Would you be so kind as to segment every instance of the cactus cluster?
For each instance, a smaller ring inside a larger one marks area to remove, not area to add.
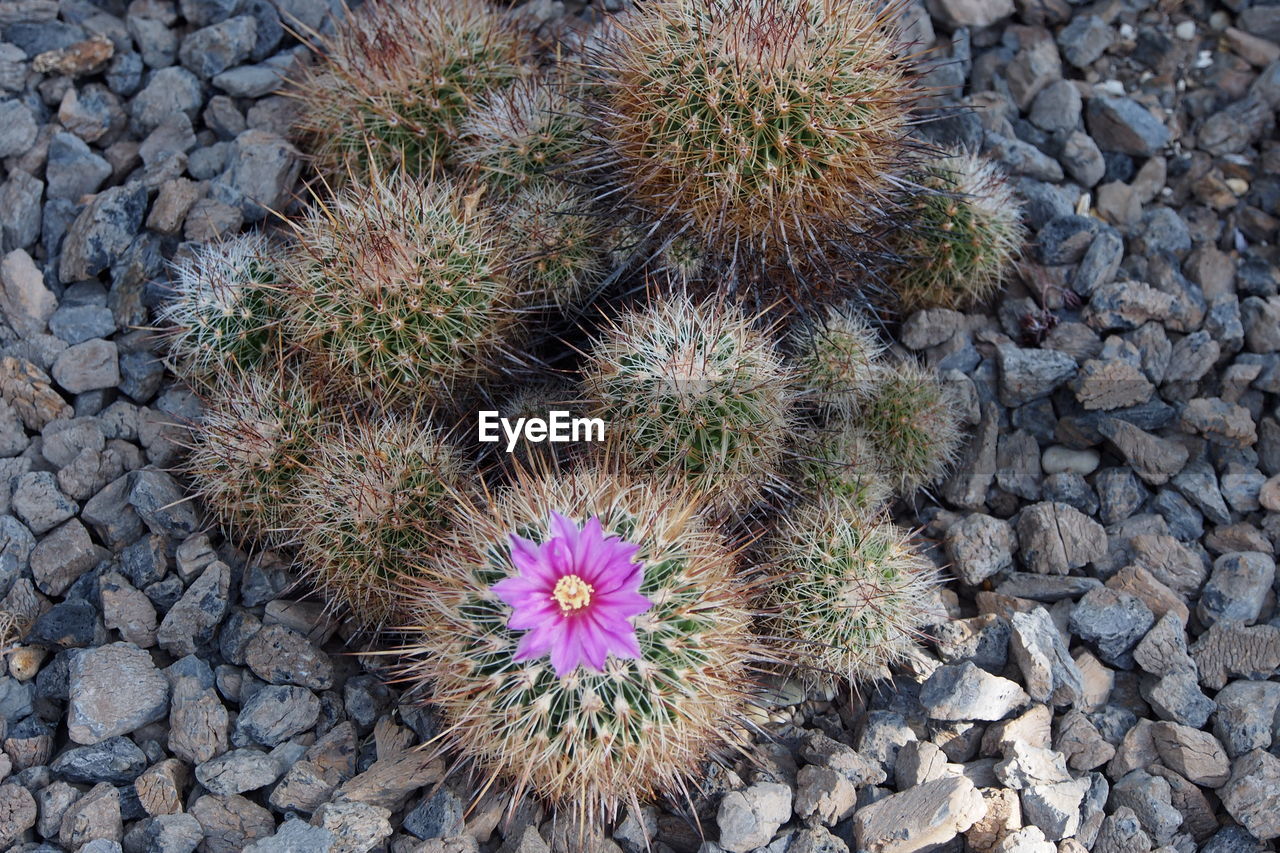
[[[474,0],[371,0],[321,42],[328,53],[295,81],[301,107],[300,142],[311,147],[321,179],[305,212],[276,238],[249,236],[200,250],[174,272],[174,297],[162,311],[173,369],[208,399],[184,467],[195,489],[229,531],[281,549],[360,641],[399,647],[404,678],[441,711],[440,747],[481,776],[594,823],[639,800],[693,788],[703,763],[740,740],[757,673],[785,670],[811,681],[876,678],[910,645],[933,574],[889,520],[893,501],[939,479],[961,440],[949,389],[927,368],[890,354],[887,328],[848,285],[879,258],[908,257],[913,240],[965,230],[936,286],[958,294],[961,257],[999,268],[1019,235],[1007,222],[997,241],[990,170],[981,181],[928,189],[921,152],[907,137],[916,90],[890,12],[861,0],[653,0],[604,32],[588,53],[535,55],[514,17]],[[520,442],[510,456],[476,438],[477,408],[532,419],[558,407],[605,422],[606,442],[568,447]],[[953,223],[937,225],[922,199],[938,203]]]

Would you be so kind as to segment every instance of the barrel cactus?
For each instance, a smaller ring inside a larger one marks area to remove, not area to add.
[[[613,818],[619,808],[654,795],[686,789],[704,762],[738,737],[754,646],[744,585],[734,578],[733,561],[721,538],[699,520],[699,504],[691,492],[636,482],[617,472],[588,466],[566,474],[521,475],[488,506],[458,506],[455,535],[407,594],[414,613],[404,677],[431,686],[423,692],[442,714],[441,745],[475,768],[481,786],[500,781],[516,796],[533,795],[587,826]]]
[[[606,421],[614,445],[632,471],[691,486],[716,496],[728,506],[743,506],[778,477],[779,464],[792,427],[793,397],[789,374],[771,343],[740,310],[718,301],[697,302],[676,294],[621,317],[599,340],[589,356],[583,382],[594,415]]]
[[[910,210],[894,244],[903,261],[890,274],[891,284],[906,311],[934,307],[963,308],[984,302],[998,290],[1013,258],[1026,238],[1020,207],[1010,185],[994,162],[977,155],[959,152],[930,164],[919,176],[919,189],[913,191]]]
[[[590,200],[567,184],[540,182],[521,188],[505,207],[505,231],[504,236],[510,280],[524,301],[535,307],[551,308],[563,311],[579,306],[604,277],[606,257],[602,246],[609,228],[592,208]]]
[[[865,398],[859,406],[856,422],[874,449],[886,475],[902,494],[909,494],[940,479],[952,465],[959,450],[962,438],[958,408],[952,392],[931,372],[911,361],[886,364],[878,370]]]
[[[857,424],[849,421],[837,421],[826,427],[806,430],[798,434],[799,439],[792,451],[792,463],[786,466],[793,474],[797,493],[807,496],[836,496],[865,512],[881,510],[892,497],[893,486],[883,472],[875,445]]]
[[[830,308],[826,314],[799,327],[795,342],[795,366],[803,397],[816,405],[826,413],[846,417],[856,409],[857,403],[867,395],[885,346],[877,332],[862,314],[850,308]]]

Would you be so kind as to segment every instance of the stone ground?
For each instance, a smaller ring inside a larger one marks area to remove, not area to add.
[[[916,40],[935,46],[933,107],[978,106],[925,127],[926,136],[983,149],[1006,164],[1024,201],[1032,236],[1019,279],[991,314],[928,311],[906,319],[901,339],[965,391],[973,439],[957,472],[909,515],[955,578],[939,594],[947,614],[893,681],[818,702],[783,686],[772,713],[778,740],[761,743],[755,764],[714,772],[697,810],[707,841],[680,816],[653,808],[630,816],[598,850],[720,853],[886,853],[936,847],[998,853],[1261,850],[1280,837],[1280,632],[1274,552],[1280,541],[1280,277],[1276,247],[1280,208],[1280,6],[1104,0],[1076,6],[1057,0],[931,0],[907,8]],[[465,813],[466,791],[431,790],[441,766],[406,748],[432,734],[431,716],[401,703],[291,584],[279,560],[221,545],[168,472],[182,439],[170,422],[198,413],[195,399],[167,379],[143,327],[162,292],[166,262],[194,245],[255,224],[292,199],[302,162],[286,138],[291,104],[271,92],[304,50],[285,30],[323,27],[330,0],[3,0],[0,10],[0,609],[29,633],[0,672],[0,847],[24,851],[350,851],[539,853],[576,847],[529,806],[505,822],[500,792]],[[579,10],[551,0],[531,7],[547,20]]]

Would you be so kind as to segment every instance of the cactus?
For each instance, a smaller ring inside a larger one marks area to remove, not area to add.
[[[559,174],[579,155],[586,136],[587,120],[579,109],[572,84],[566,80],[531,76],[522,78],[503,90],[488,93],[481,104],[460,124],[463,143],[456,148],[453,159],[457,166],[474,171],[478,178],[506,191],[528,186],[548,176]]]
[[[301,506],[305,506],[305,521],[299,533],[299,575],[310,581],[332,607],[364,629],[404,623],[396,607],[401,576],[442,534],[447,506],[463,489],[465,467],[455,450],[433,428],[393,414],[373,421],[358,419],[334,427],[323,436],[310,466],[294,486]]]
[[[520,384],[501,399],[497,406],[500,416],[512,421],[522,418],[545,418],[551,410],[569,411],[576,414],[584,408],[576,387],[560,379],[531,379]],[[554,465],[557,460],[567,460],[587,448],[576,444],[563,445],[550,442],[537,442],[519,441],[509,455],[503,447],[495,446],[504,462],[510,463],[517,468],[542,470],[538,466]]]
[[[962,308],[985,302],[999,289],[1008,266],[1026,238],[1018,202],[998,167],[986,158],[962,152],[933,163],[919,178],[920,189],[915,192],[907,222],[894,241],[903,261],[890,275],[890,282],[906,311],[933,307]]]
[[[603,244],[608,227],[590,208],[590,202],[567,185],[542,181],[520,189],[507,206],[504,241],[508,248],[511,285],[520,291],[522,300],[537,306],[565,311],[577,306],[603,278],[605,267]]]
[[[490,782],[499,781],[518,798],[531,794],[577,817],[581,828],[612,818],[620,807],[660,793],[684,790],[708,758],[738,737],[754,644],[750,635],[745,586],[733,577],[733,559],[718,535],[699,521],[700,507],[692,492],[638,482],[609,469],[589,467],[563,474],[521,475],[487,507],[458,506],[455,537],[407,594],[416,614],[404,673],[442,713],[441,749],[454,752]],[[616,613],[644,611],[615,624],[607,659],[570,666],[578,649],[553,642],[550,659],[536,647],[550,636],[523,628],[555,622],[555,631],[572,631],[566,623],[577,615],[603,620],[600,596],[636,584],[642,600]],[[526,600],[512,609],[506,602],[536,580],[554,583],[557,608],[532,624],[516,618],[522,607],[550,605]],[[589,581],[617,561],[639,566],[640,580],[630,573],[607,586]]]
[[[881,465],[900,493],[906,495],[941,478],[952,465],[959,450],[962,436],[954,394],[931,373],[913,362],[905,361],[884,366],[879,370],[858,410],[856,422],[876,452]]]
[[[901,530],[839,497],[827,497],[799,507],[783,520],[768,547],[769,566],[781,576],[765,588],[766,632],[778,645],[778,658],[789,662],[811,684],[828,684],[837,679],[867,680],[886,676],[888,665],[901,658],[910,646],[915,632],[928,618],[923,595],[936,581],[932,564],[912,551]]]
[[[297,479],[313,458],[324,423],[321,404],[306,382],[287,365],[272,372],[254,372],[225,379],[219,386],[219,393],[210,400],[201,421],[193,426],[193,447],[184,465],[198,494],[223,524],[238,532],[274,542],[286,541],[289,531],[297,527]]]
[[[290,332],[334,380],[365,399],[428,403],[488,373],[516,318],[515,297],[499,255],[499,223],[479,202],[480,190],[467,195],[462,188],[442,179],[425,185],[399,171],[387,177],[375,174],[366,190],[350,188],[328,202],[316,205],[296,227],[301,258],[290,295]]]
[[[907,128],[917,95],[890,11],[852,0],[659,0],[641,5],[587,62],[599,82],[598,128],[622,198],[664,225],[667,233],[698,239],[730,268],[798,282],[816,290],[831,285],[832,251],[866,240],[879,231],[882,211],[893,203],[894,178],[904,170]],[[794,303],[807,304],[809,292],[790,294]]]
[[[780,460],[792,426],[793,395],[789,375],[770,343],[738,309],[711,300],[698,305],[682,295],[674,295],[620,318],[597,342],[584,371],[584,385],[595,416],[604,419],[611,440],[634,473],[652,474],[671,482],[682,482],[723,499],[726,507],[744,506],[777,477]]]
[[[849,309],[830,308],[823,319],[803,325],[798,332],[794,359],[804,398],[816,404],[826,414],[847,418],[868,392],[877,367],[877,361],[886,349],[878,334],[861,314]]]
[[[414,175],[430,172],[447,153],[463,121],[484,94],[518,79],[526,62],[525,37],[481,0],[372,0],[344,20],[333,37],[318,36],[326,58],[305,70],[293,84],[293,94],[302,108],[297,130],[311,148],[322,175],[332,181],[341,181],[347,172],[360,179],[372,164],[384,171],[404,166]]]
[[[250,233],[226,241],[200,246],[173,266],[172,296],[157,310],[157,318],[164,327],[169,347],[169,364],[176,374],[197,387],[205,387],[232,372],[248,370],[280,360],[279,326],[282,318],[280,285],[283,272],[275,258],[279,251],[258,233]]]
[[[792,453],[794,464],[787,467],[794,471],[799,493],[808,496],[836,496],[866,513],[881,510],[892,496],[892,487],[883,473],[874,445],[855,423],[840,421],[829,428],[803,431]]]

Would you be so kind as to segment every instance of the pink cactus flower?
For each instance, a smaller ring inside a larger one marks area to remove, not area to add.
[[[492,586],[499,598],[514,609],[507,626],[514,631],[527,631],[519,643],[513,660],[538,659],[549,652],[556,677],[563,679],[583,664],[602,672],[608,655],[624,659],[639,658],[641,653],[631,618],[649,609],[653,603],[638,591],[644,577],[642,564],[633,560],[639,546],[612,535],[604,535],[599,519],[594,516],[580,528],[569,519],[553,511],[550,521],[551,538],[540,545],[511,534],[511,556],[518,573]]]

